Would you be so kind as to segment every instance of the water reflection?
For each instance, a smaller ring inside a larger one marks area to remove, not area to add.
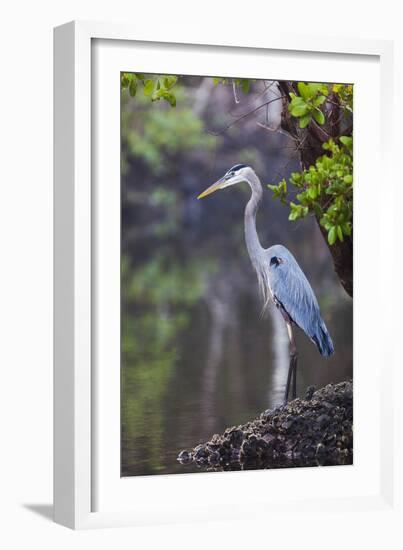
[[[232,425],[242,423],[281,402],[288,365],[288,342],[281,316],[273,307],[265,319],[260,318],[255,279],[243,281],[239,273],[232,273],[220,268],[213,269],[206,261],[187,264],[181,269],[172,269],[159,259],[151,268],[124,273],[125,286],[138,297],[130,302],[124,300],[123,316],[122,383],[122,476],[183,472],[183,467],[176,462],[177,453],[184,448],[190,448]],[[300,355],[298,393],[303,393],[308,385],[321,386],[329,382],[337,382],[352,376],[351,351],[352,347],[351,302],[341,296],[336,300],[321,308],[335,342],[337,353],[329,360],[324,360],[303,334],[297,334]],[[198,470],[195,466],[186,468],[186,472]]]

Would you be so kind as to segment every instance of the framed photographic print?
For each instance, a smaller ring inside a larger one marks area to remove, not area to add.
[[[285,504],[290,511],[305,498],[319,509],[324,500],[332,505],[378,509],[392,502],[392,434],[387,419],[394,407],[388,388],[394,359],[386,347],[390,306],[380,289],[393,284],[393,273],[382,269],[382,259],[389,255],[387,205],[393,198],[393,185],[384,191],[389,197],[379,204],[376,190],[381,164],[387,165],[391,117],[391,88],[381,84],[392,76],[392,50],[389,42],[274,36],[261,42],[183,39],[174,43],[169,37],[150,37],[125,25],[70,23],[55,29],[55,521],[74,528],[255,516]]]

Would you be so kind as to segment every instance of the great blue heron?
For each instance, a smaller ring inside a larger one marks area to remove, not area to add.
[[[247,182],[251,189],[251,197],[246,206],[244,218],[246,246],[253,266],[257,274],[258,281],[263,300],[263,308],[267,307],[270,301],[274,303],[281,313],[286,324],[290,343],[290,359],[285,392],[284,401],[287,402],[291,383],[292,383],[292,397],[296,399],[296,376],[298,355],[293,333],[293,325],[299,326],[316,345],[322,356],[329,357],[334,351],[333,343],[322,317],[316,297],[306,277],[294,257],[287,248],[281,245],[275,245],[265,249],[261,246],[256,228],[256,215],[263,193],[259,178],[251,167],[243,164],[236,164],[225,175],[199,195],[198,200],[220,189],[242,182]]]

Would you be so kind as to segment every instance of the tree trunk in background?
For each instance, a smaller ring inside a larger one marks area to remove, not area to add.
[[[313,120],[306,129],[299,128],[299,119],[291,116],[288,109],[290,98],[289,94],[294,93],[298,94],[296,84],[286,81],[279,81],[279,89],[288,97],[282,100],[283,104],[281,119],[281,127],[295,139],[297,149],[299,149],[301,168],[305,169],[314,164],[318,157],[322,156],[324,152],[322,145],[331,138],[339,136],[341,132],[340,125],[340,109],[337,104],[337,95],[330,93],[329,98],[333,102],[327,117],[327,121],[324,126],[320,126]],[[317,219],[320,230],[332,256],[335,270],[345,291],[352,297],[353,295],[353,234],[349,237],[345,237],[343,242],[338,240],[335,244],[329,245],[327,238],[327,231],[322,227]],[[347,135],[351,132],[351,128],[345,131]]]

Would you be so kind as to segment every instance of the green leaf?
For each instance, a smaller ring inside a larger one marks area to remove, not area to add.
[[[152,93],[154,89],[154,83],[152,79],[146,79],[144,83],[144,95],[146,96],[150,96]]]
[[[328,89],[326,84],[320,83],[309,83],[308,85],[313,96],[320,92],[321,94],[326,95],[328,94]]]
[[[290,204],[291,211],[289,215],[289,219],[290,221],[294,221],[307,215],[309,211],[308,207],[296,204],[292,202]]]
[[[164,94],[164,98],[171,106],[172,107],[176,107],[176,98],[174,94],[167,92],[169,93]]]
[[[137,90],[137,78],[135,77],[130,81],[129,88],[129,92],[131,97],[135,97]]]
[[[318,107],[323,104],[326,100],[326,96],[322,95],[321,95],[314,99],[313,104],[316,107]]]
[[[337,236],[337,231],[335,226],[332,226],[329,231],[328,234],[328,241],[330,245],[332,245],[336,242]]]
[[[286,203],[287,189],[287,184],[285,179],[282,179],[278,185],[274,185],[268,184],[267,186],[273,193],[273,197],[274,199],[278,199],[284,204]]]
[[[177,77],[172,75],[168,76],[166,76],[163,78],[163,82],[164,86],[167,90],[170,90],[177,82]]]
[[[151,101],[159,101],[160,99],[164,99],[173,107],[177,106],[176,105],[176,99],[175,95],[171,92],[167,91],[165,88],[161,88],[153,92],[151,99]]]
[[[309,86],[303,82],[298,82],[297,86],[300,96],[305,100],[309,100],[312,96],[312,92]]]
[[[348,184],[352,184],[353,180],[353,176],[350,174],[346,174],[348,175],[345,175],[343,179],[344,183]]]
[[[344,239],[343,230],[342,232],[342,228],[339,224],[337,227],[337,235],[340,241],[343,241]]]
[[[351,137],[345,136],[340,136],[340,142],[347,146],[350,142],[351,144],[352,139]]]
[[[339,139],[342,144],[347,148],[349,152],[352,152],[353,145],[353,141],[352,137],[348,136],[341,136]]]
[[[302,98],[297,97],[290,103],[289,108],[290,112],[293,116],[298,117],[303,116],[308,113],[309,107]]]
[[[290,178],[291,184],[292,182],[295,186],[300,187],[303,183],[303,174],[299,172],[292,172]]]
[[[291,221],[295,221],[299,216],[299,206],[292,202],[291,201],[290,206],[291,211],[289,215],[289,220]]]
[[[128,86],[130,82],[130,75],[129,75],[126,73],[122,73],[121,82],[122,87],[124,88]]]
[[[318,108],[313,111],[312,115],[315,120],[318,124],[323,125],[325,122],[325,117],[322,111]]]
[[[300,118],[299,125],[302,129],[307,127],[311,121],[312,117],[311,118],[311,114],[306,114]]]
[[[242,82],[242,90],[244,94],[247,94],[249,92],[250,88],[250,80],[248,79],[243,79]]]
[[[343,233],[348,236],[351,236],[351,225],[348,223],[344,223],[342,226]]]

